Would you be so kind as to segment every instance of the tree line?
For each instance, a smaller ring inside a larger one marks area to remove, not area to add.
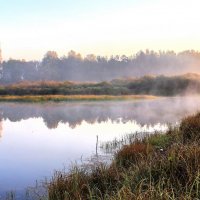
[[[85,82],[90,81],[94,82],[109,81],[121,77],[140,77],[146,75],[176,75],[190,72],[199,73],[200,71],[200,52],[192,50],[189,50],[178,53],[171,51],[160,51],[158,52],[147,50],[145,51],[141,51],[134,55],[129,57],[125,55],[119,56],[118,55],[109,57],[97,56],[91,54],[84,57],[74,51],[70,51],[67,56],[59,57],[55,51],[48,51],[43,58],[42,61],[33,61],[17,60],[11,59],[2,63],[0,70],[0,84],[9,84],[24,81],[74,81],[78,81]]]

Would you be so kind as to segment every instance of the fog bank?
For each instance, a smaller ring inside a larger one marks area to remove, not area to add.
[[[27,62],[23,60],[15,60],[11,59],[2,63],[0,74],[1,72],[0,82],[1,84],[14,83],[22,81],[47,81],[51,80],[56,81],[83,81],[81,82],[92,81],[98,82],[103,81],[109,81],[121,77],[140,77],[146,75],[178,75],[188,73],[200,73],[200,52],[192,50],[176,53],[173,51],[160,51],[158,52],[147,50],[145,52],[141,51],[130,57],[124,55],[120,56],[112,56],[109,58],[90,54],[83,58],[80,54],[74,51],[70,51],[67,55],[59,58],[55,51],[50,51],[46,53],[42,61],[31,61]]]

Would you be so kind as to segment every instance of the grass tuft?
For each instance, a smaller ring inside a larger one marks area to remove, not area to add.
[[[182,138],[184,142],[184,143],[189,142],[200,141],[200,113],[198,113],[195,115],[189,116],[182,120],[181,124],[180,125],[180,131]]]

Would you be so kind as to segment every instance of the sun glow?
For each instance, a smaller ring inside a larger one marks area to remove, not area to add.
[[[72,15],[67,15],[63,11],[63,15],[55,16],[59,10],[55,11],[55,15],[50,16],[46,14],[33,17],[27,14],[27,19],[18,19],[17,23],[9,21],[2,23],[0,37],[3,44],[2,47],[4,51],[4,58],[8,59],[9,57],[31,59],[41,59],[47,50],[53,49],[57,51],[60,56],[66,55],[69,50],[73,49],[84,55],[91,53],[103,55],[122,54],[131,55],[142,49],[165,50],[171,49],[178,51],[189,49],[193,49],[198,50],[200,43],[199,35],[200,31],[199,25],[200,14],[198,10],[200,6],[200,2],[196,0],[186,1],[188,0],[162,1],[154,0],[150,1],[142,1],[139,3],[128,3],[125,7],[126,1],[123,5],[107,10],[96,10],[98,5],[91,10],[87,11],[80,7],[80,13],[76,12]],[[67,3],[66,6],[66,12],[67,14]]]

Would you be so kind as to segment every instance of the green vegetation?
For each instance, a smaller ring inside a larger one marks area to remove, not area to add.
[[[125,145],[121,145],[116,141],[108,143],[103,147],[110,148],[115,148],[121,146],[115,154],[111,165],[101,164],[83,167],[74,167],[69,173],[57,172],[48,185],[48,194],[50,200],[101,199],[117,200],[121,199],[126,200],[134,199],[143,200],[149,199],[155,200],[181,199],[200,199],[200,113],[185,118],[178,127],[171,127],[165,134],[161,133],[157,133],[153,135],[148,135],[139,140],[133,135],[128,136],[126,141],[122,140]]]
[[[109,95],[113,96],[128,95],[145,95],[168,96],[181,95],[187,93],[200,93],[200,76],[195,74],[187,74],[180,76],[173,76],[169,77],[165,76],[156,76],[158,77],[150,76],[146,76],[141,78],[135,79],[115,79],[110,82],[90,83],[61,82],[47,81],[49,82],[21,82],[16,84],[6,85],[0,85],[0,95],[13,96],[26,96],[30,95],[34,96],[47,95]]]
[[[170,145],[171,140],[171,136],[170,135],[162,134],[156,134],[152,135],[152,136],[148,138],[148,143],[150,144],[156,148],[161,148],[159,149],[165,148]]]

